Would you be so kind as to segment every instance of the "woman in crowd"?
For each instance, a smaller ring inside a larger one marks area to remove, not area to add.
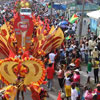
[[[59,67],[59,71],[56,72],[57,74],[60,87],[62,90],[64,83],[63,85],[64,78],[64,74],[63,65],[62,65]]]
[[[94,65],[94,77],[95,83],[98,83],[99,81],[99,75],[98,77],[99,69],[99,59],[97,58],[95,58]]]
[[[73,82],[80,84],[80,74],[78,69],[77,68],[74,72],[73,77]]]
[[[68,100],[70,100],[71,94],[71,79],[70,74],[71,73],[67,72],[66,72],[65,76],[66,74],[65,79],[65,84],[64,89],[65,87],[65,92],[67,99]]]
[[[93,100],[92,89],[91,87],[88,87],[88,90],[85,92],[84,96],[85,100]]]

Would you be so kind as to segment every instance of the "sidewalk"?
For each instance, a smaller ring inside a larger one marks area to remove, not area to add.
[[[81,77],[81,83],[82,85],[86,85],[88,76],[87,71],[87,66],[86,65],[82,65],[81,70],[83,71],[80,71]],[[98,85],[94,83],[94,76],[93,67],[92,70],[90,81],[92,83],[88,84],[88,85],[92,87],[93,89],[97,87],[95,86]],[[99,69],[99,78],[100,76],[100,67]],[[99,80],[100,82],[100,77]]]

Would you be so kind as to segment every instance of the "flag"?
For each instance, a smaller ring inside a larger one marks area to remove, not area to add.
[[[71,18],[69,20],[70,23],[74,23],[78,18],[79,17],[75,14],[73,14]]]
[[[62,100],[61,97],[61,92],[59,92],[58,95],[57,100]]]
[[[66,40],[70,40],[71,38],[71,36],[70,35],[66,37]]]

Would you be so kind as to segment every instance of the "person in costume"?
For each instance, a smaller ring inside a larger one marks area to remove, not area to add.
[[[17,79],[16,81],[16,85],[18,89],[17,90],[17,100],[19,100],[19,95],[21,91],[22,99],[23,100],[24,100],[24,91],[26,91],[26,86],[24,84],[24,79],[27,72],[27,68],[21,65],[23,64],[19,63],[17,71],[18,70],[17,72],[16,70]],[[20,72],[19,70],[20,68]]]
[[[23,100],[24,100],[24,95],[25,85],[23,84],[24,78],[20,76],[18,76],[18,79],[16,81],[16,85],[18,89],[17,90],[17,100],[20,100],[19,97],[21,91],[22,99]]]
[[[39,86],[39,85],[40,84],[34,83],[30,85],[30,89],[32,93],[32,99],[35,100],[46,100],[47,96],[48,98],[49,96],[47,92],[44,88]]]

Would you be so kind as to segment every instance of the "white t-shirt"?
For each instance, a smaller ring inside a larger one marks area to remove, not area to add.
[[[54,64],[54,61],[56,54],[52,53],[49,54],[49,58],[52,64],[53,62]]]
[[[75,27],[74,25],[72,28],[72,29],[74,32],[76,28]]]
[[[77,26],[76,23],[73,23],[73,26],[76,27]]]
[[[78,96],[78,93],[76,89],[72,89],[71,87],[71,100],[76,100]]]
[[[71,83],[70,80],[69,82],[70,78],[65,77],[65,83],[67,86],[71,85]]]

